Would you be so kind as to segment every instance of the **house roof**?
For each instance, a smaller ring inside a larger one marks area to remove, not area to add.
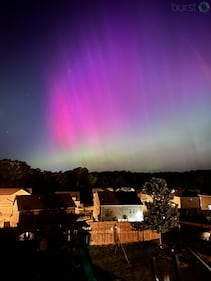
[[[52,196],[48,195],[29,195],[31,196],[25,195],[20,195],[16,196],[18,208],[20,210],[37,210],[52,209],[56,209],[69,207],[73,207],[75,208],[76,206],[70,194],[62,193],[64,194],[56,194]]]
[[[183,192],[184,194],[185,188],[180,188],[176,190],[175,189],[174,196],[180,196],[178,197],[182,196]]]
[[[98,194],[101,206],[102,205],[142,205],[142,203],[140,199],[137,195],[136,192],[129,192],[119,191],[113,192],[115,191],[104,190],[106,191],[99,191]]]
[[[107,187],[105,188],[101,187],[103,188],[97,187],[99,188],[92,188],[92,192],[95,193],[100,191],[104,191],[109,190],[110,191],[114,191],[114,188],[112,187]]]
[[[0,188],[0,195],[11,195],[21,190],[22,190],[26,191],[24,189],[20,188]]]
[[[198,197],[199,193],[197,191],[191,190],[187,190],[183,188],[176,190],[174,194],[174,196],[183,197]]]
[[[211,195],[203,194],[198,194],[198,196],[207,198],[211,198]]]
[[[181,197],[198,197],[198,192],[189,190],[185,190],[182,194]]]
[[[59,194],[70,194],[72,198],[73,197],[76,197],[76,200],[80,200],[80,191],[57,191],[54,193]]]
[[[70,191],[71,198],[72,197],[76,197],[77,200],[80,200],[80,191]]]
[[[53,225],[59,224],[60,225],[73,225],[76,221],[78,219],[79,215],[74,213],[68,214],[63,211],[57,212],[59,213],[55,212],[45,211],[47,212],[42,212],[36,215],[34,213],[30,212],[26,212],[20,213],[18,226],[19,224],[19,229],[31,230],[39,228],[40,226]]]
[[[128,186],[124,187],[125,186],[118,188],[117,187],[116,191],[122,191],[129,192],[134,191],[136,190],[132,187],[126,187]]]

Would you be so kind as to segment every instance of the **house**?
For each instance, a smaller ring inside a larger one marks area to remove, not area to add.
[[[117,188],[116,191],[123,191],[128,192],[135,191],[135,189],[131,187],[124,186],[124,187]]]
[[[211,220],[211,195],[200,194],[198,190],[188,190],[180,188],[181,189],[176,190],[174,194],[174,197],[172,201],[178,205],[181,220],[197,220],[197,219],[201,222],[210,222]]]
[[[200,199],[198,195],[198,192],[194,190],[193,190],[180,189],[175,191],[173,202],[178,204],[178,206],[180,214],[180,219],[190,219],[199,216],[200,212]]]
[[[171,201],[177,205],[178,209],[199,209],[200,207],[198,195],[198,193],[197,191],[187,190],[184,188],[179,188],[175,190],[173,195],[174,195],[172,200]]]
[[[206,219],[204,220],[211,224],[211,195],[199,194],[198,197],[199,195],[200,203],[200,207],[201,215]]]
[[[80,213],[81,208],[83,208],[83,204],[81,204],[80,195],[80,191],[57,191],[54,193],[59,194],[70,194],[70,195],[76,206],[75,213],[78,214]]]
[[[64,194],[46,195],[35,195],[27,196],[23,195],[17,196],[14,204],[16,209],[18,210],[16,213],[16,220],[19,227],[28,227],[30,228],[37,227],[48,224],[68,224],[71,220],[75,215],[76,206],[69,193],[62,193]]]
[[[146,192],[142,190],[138,192],[138,197],[140,198],[143,203],[143,213],[145,214],[147,211],[147,207],[146,203],[148,202],[152,202],[153,200],[152,196],[146,193]],[[173,199],[170,201],[174,204],[172,205],[176,205],[179,208],[181,208],[181,196],[185,189],[179,189],[174,192]]]
[[[181,209],[200,209],[200,202],[198,194],[198,192],[189,190],[185,190],[181,195]]]
[[[140,199],[135,192],[115,191],[106,190],[102,191],[98,191],[94,193],[93,200],[93,216],[94,220],[99,221],[113,220],[124,221],[143,221],[143,214],[142,207],[143,205]]]
[[[140,198],[141,202],[143,202],[143,208],[142,206],[143,214],[147,212],[147,207],[145,203],[147,202],[151,202],[153,201],[152,197],[145,192],[142,191],[138,193],[138,197]]]
[[[177,205],[178,209],[182,208],[181,207],[181,201],[183,201],[182,196],[185,190],[184,188],[179,188],[176,190],[174,190],[173,197],[174,198],[170,201]],[[145,202],[152,202],[153,199],[152,198],[150,195],[143,191],[140,191],[138,194],[139,197],[144,204],[143,208],[144,214],[147,210],[147,206],[146,208]],[[183,204],[184,206],[184,203]]]
[[[200,195],[198,195],[199,197],[200,205],[200,209],[203,210],[211,210],[211,195],[198,194]]]
[[[186,188],[177,188],[179,189],[175,189],[173,196],[174,194],[174,196],[172,200],[171,201],[176,204],[177,204],[179,210],[181,208],[182,194],[184,193],[185,189]]]
[[[211,210],[211,195],[201,194],[197,191],[181,189],[175,190],[173,202],[177,204],[178,204],[178,208],[185,209],[199,209],[203,211],[204,210]]]
[[[16,196],[20,195],[24,195],[27,196],[31,195],[31,192],[27,190],[20,188],[0,188],[0,228],[7,227],[15,227],[17,226],[17,222],[15,218],[16,217],[17,209],[15,205],[14,204]]]

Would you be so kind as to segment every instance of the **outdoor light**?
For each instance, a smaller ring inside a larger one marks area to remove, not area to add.
[[[143,221],[143,212],[142,214],[141,210],[138,210],[135,215],[135,221]]]

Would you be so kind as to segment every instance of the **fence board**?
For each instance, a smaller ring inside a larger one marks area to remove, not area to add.
[[[129,243],[159,239],[160,236],[161,235],[151,230],[135,231],[131,229],[131,224],[128,222],[89,222],[90,225],[92,230],[91,231],[91,237],[90,244],[93,245],[103,245],[114,244],[114,226],[118,227],[117,228],[117,232],[119,236],[121,243]]]

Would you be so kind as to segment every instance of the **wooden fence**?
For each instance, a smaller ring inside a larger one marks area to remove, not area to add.
[[[91,234],[90,245],[104,245],[113,244],[115,243],[114,238],[114,226],[116,230],[119,238],[119,239],[121,243],[129,243],[159,239],[160,235],[160,234],[157,233],[150,230],[146,230],[140,231],[132,230],[131,225],[129,222],[112,222],[108,221],[110,222],[89,222],[90,225],[92,230],[91,229]]]

